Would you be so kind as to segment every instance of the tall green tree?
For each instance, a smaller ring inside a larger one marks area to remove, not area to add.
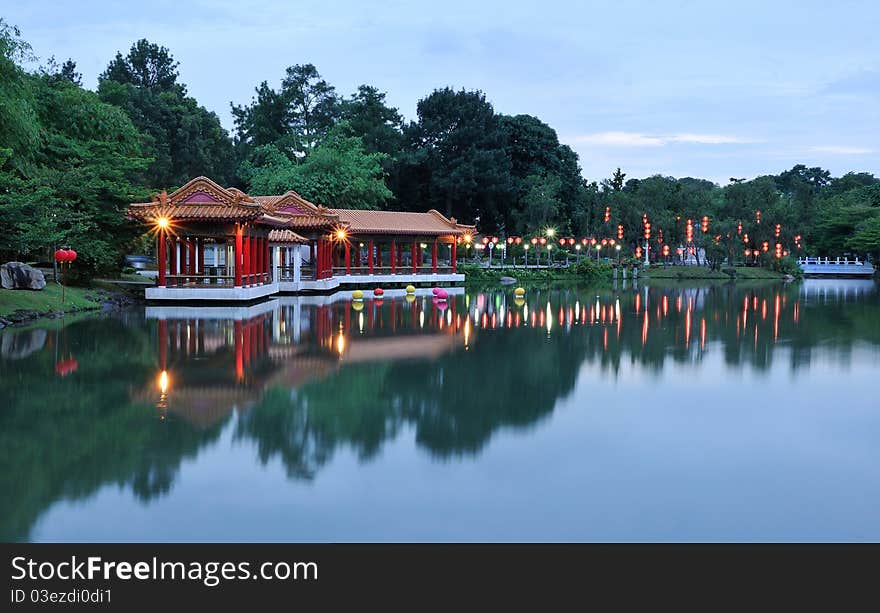
[[[216,114],[199,105],[195,99],[187,95],[186,86],[178,81],[178,64],[167,49],[145,40],[136,41],[125,57],[119,52],[99,78],[99,94],[102,100],[123,109],[135,125],[145,136],[143,143],[144,150],[153,160],[146,173],[145,182],[155,188],[181,185],[194,176],[207,175],[222,183],[228,184],[233,180],[235,165],[234,150],[227,131],[223,128]]]
[[[339,208],[370,209],[381,208],[392,195],[385,183],[381,162],[385,159],[384,154],[366,152],[360,137],[348,136],[346,124],[340,124],[304,159],[298,162],[292,160],[271,144],[257,150],[251,160],[245,161],[242,166],[242,175],[248,183],[250,193],[258,194],[280,194],[290,190],[296,191],[309,200],[328,207]]]
[[[505,151],[505,136],[494,110],[482,92],[444,88],[433,92],[417,104],[418,121],[410,124],[405,131],[407,148],[396,174],[398,195],[403,206],[412,210],[434,209],[463,220],[478,220],[487,228],[495,228],[502,224],[512,196],[511,162]]]

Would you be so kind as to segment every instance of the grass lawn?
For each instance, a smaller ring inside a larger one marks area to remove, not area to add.
[[[0,317],[8,315],[17,310],[32,310],[42,313],[46,313],[59,310],[86,309],[100,308],[100,301],[86,300],[85,295],[95,295],[96,289],[92,288],[66,287],[65,292],[65,303],[61,304],[61,287],[53,282],[49,282],[44,289],[39,291],[27,290],[14,290],[0,289]]]
[[[640,277],[651,279],[705,279],[730,280],[730,276],[720,270],[714,271],[702,266],[671,266],[666,268],[660,267],[654,267],[640,273]],[[780,279],[785,275],[760,267],[735,267],[736,273],[736,279]]]

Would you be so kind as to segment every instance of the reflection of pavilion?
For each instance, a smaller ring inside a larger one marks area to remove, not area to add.
[[[147,307],[147,319],[157,319],[158,371],[156,384],[137,395],[155,401],[160,411],[177,415],[198,426],[205,427],[224,420],[235,410],[249,409],[259,402],[265,389],[278,386],[294,389],[311,381],[323,378],[347,364],[406,359],[433,359],[463,344],[462,321],[467,325],[467,318],[457,314],[454,299],[442,305],[423,294],[397,299],[351,301],[346,295],[279,298],[250,307],[207,308],[179,307]]]

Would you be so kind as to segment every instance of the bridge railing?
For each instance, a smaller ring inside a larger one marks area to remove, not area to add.
[[[865,262],[858,259],[858,256],[854,259],[850,259],[846,257],[842,258],[816,257],[805,257],[801,258],[798,258],[798,265],[843,266],[864,266]]]

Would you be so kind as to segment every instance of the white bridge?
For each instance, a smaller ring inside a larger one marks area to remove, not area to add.
[[[871,263],[859,259],[818,257],[798,258],[798,263],[805,276],[845,276],[868,277],[875,275],[875,269]]]

